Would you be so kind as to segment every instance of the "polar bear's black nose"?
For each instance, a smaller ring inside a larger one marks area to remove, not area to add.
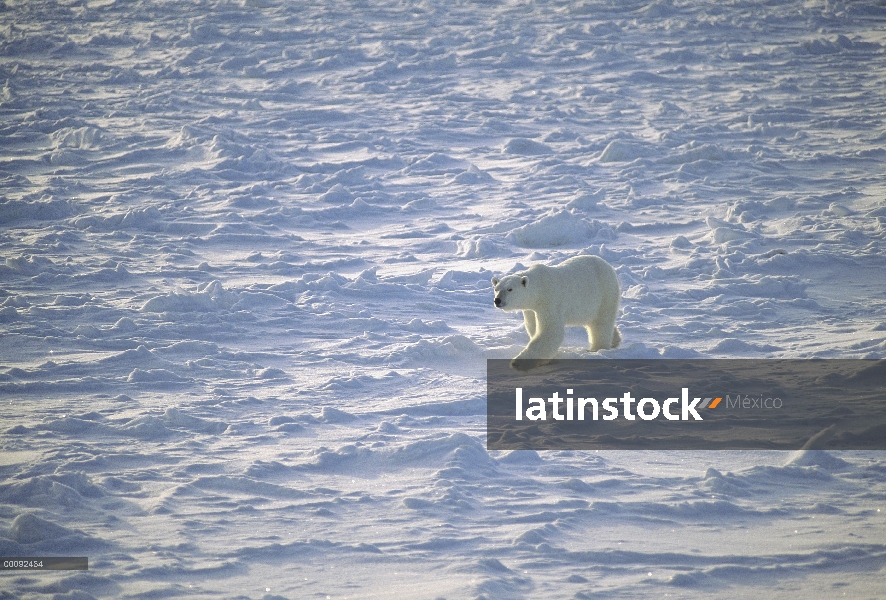
[[[501,299],[500,297],[496,297],[494,300],[494,303],[496,307],[500,306],[501,304]]]

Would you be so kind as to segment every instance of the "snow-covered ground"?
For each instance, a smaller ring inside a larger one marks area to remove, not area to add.
[[[886,93],[886,6],[876,1],[714,2],[592,0],[553,2],[6,0],[0,12],[0,556],[88,555],[89,572],[1,573],[0,598],[738,598],[883,597],[886,578],[886,453],[666,452],[488,452],[485,448],[485,359],[513,357],[527,341],[520,316],[493,309],[490,276],[583,253],[600,255],[615,266],[622,287],[621,348],[600,353],[605,358],[886,358]],[[583,330],[569,332],[561,356],[585,358]]]

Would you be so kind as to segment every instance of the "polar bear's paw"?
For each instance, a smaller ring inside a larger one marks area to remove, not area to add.
[[[511,360],[510,365],[512,369],[525,372],[538,367],[550,361],[542,359],[532,359],[516,358]]]

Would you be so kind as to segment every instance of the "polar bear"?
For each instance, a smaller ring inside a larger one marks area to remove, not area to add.
[[[554,357],[564,338],[566,326],[584,326],[588,333],[591,351],[617,347],[622,338],[615,324],[620,297],[619,284],[614,269],[598,256],[576,256],[556,266],[534,265],[523,273],[492,279],[495,306],[506,311],[523,311],[524,325],[531,340],[510,364],[514,368],[526,370],[545,363]]]

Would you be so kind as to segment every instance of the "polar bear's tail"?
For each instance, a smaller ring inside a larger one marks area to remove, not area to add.
[[[611,348],[617,348],[622,340],[621,335],[617,327],[615,327],[612,338],[612,343]]]

